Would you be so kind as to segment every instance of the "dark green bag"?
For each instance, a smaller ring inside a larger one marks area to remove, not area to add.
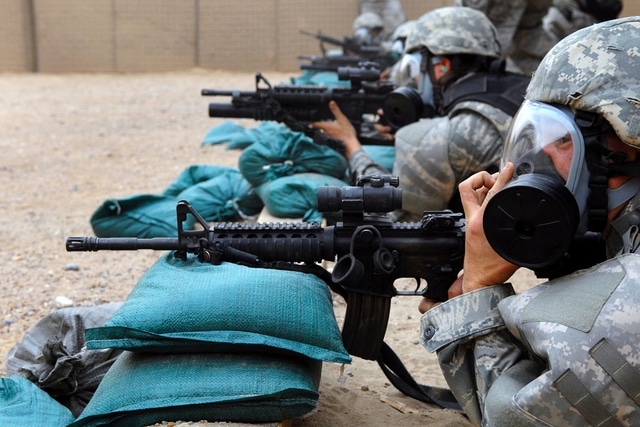
[[[279,421],[302,416],[316,407],[322,366],[322,362],[302,357],[292,357],[263,353],[227,353],[165,354],[124,352],[115,362],[105,376],[85,410],[70,427],[99,426],[136,427],[155,424],[167,420],[198,421],[202,420],[253,423]]]
[[[206,220],[212,222],[233,220],[237,217],[250,217],[259,214],[263,206],[262,201],[237,169],[210,165],[196,165],[188,168],[159,195],[149,194],[142,194],[106,200],[91,216],[90,222],[96,237],[137,237],[141,238],[158,237],[177,237],[176,203],[180,200],[188,200]],[[193,224],[194,218],[188,215],[185,228],[190,228]]]
[[[250,351],[294,353],[315,359],[331,362],[348,363],[351,359],[343,344],[333,309],[331,293],[325,283],[314,275],[297,272],[246,267],[231,263],[223,263],[217,266],[201,262],[195,256],[183,261],[175,259],[170,252],[162,257],[144,274],[119,310],[101,327],[86,329],[87,349],[117,348],[134,351],[177,352],[210,351]]]
[[[318,211],[317,195],[318,187],[323,186],[331,186],[342,187],[348,185],[343,181],[332,176],[313,173],[301,173],[290,176],[286,176],[267,182],[255,189],[271,215],[281,218],[300,218],[306,222],[321,222],[324,214]]]
[[[316,144],[304,133],[296,132],[283,128],[278,138],[273,138],[259,141],[246,148],[242,153],[238,161],[239,170],[252,186],[257,187],[265,183],[284,177],[302,173],[314,173],[326,175],[336,178],[344,178],[347,167],[347,161],[345,157],[327,146]]]
[[[5,426],[34,427],[61,427],[73,422],[74,418],[70,410],[55,400],[32,382],[22,377],[6,377],[0,379],[0,425]]]

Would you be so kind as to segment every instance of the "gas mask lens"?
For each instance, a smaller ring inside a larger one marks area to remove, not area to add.
[[[507,162],[513,162],[515,169],[515,178],[530,173],[541,174],[560,181],[574,194],[579,186],[580,173],[584,165],[583,138],[569,110],[533,101],[525,101],[514,118],[506,139],[501,162],[503,167]]]
[[[391,80],[398,86],[407,86],[418,89],[417,77],[420,73],[420,67],[421,55],[418,53],[414,53],[410,54],[404,54],[399,60],[392,73]]]
[[[578,230],[580,219],[586,209],[586,199],[588,195],[588,170],[585,163],[583,138],[570,110],[534,101],[525,101],[514,118],[506,139],[502,159],[502,167],[509,161],[514,164],[514,175],[512,180],[488,202],[484,217],[484,230],[489,242],[497,253],[514,264],[534,269],[548,266],[559,260],[566,252]]]

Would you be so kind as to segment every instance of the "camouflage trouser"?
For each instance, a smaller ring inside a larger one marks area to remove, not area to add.
[[[391,35],[396,28],[402,23],[406,21],[406,16],[399,0],[360,0],[360,13],[372,12],[378,14],[382,19],[385,25],[384,34],[387,35]]]
[[[482,12],[491,20],[498,32],[498,37],[504,56],[509,62],[510,69],[530,74],[536,69],[541,60],[557,40],[544,29],[542,21],[552,4],[552,0],[455,0],[454,5],[459,6],[464,6],[473,8]]]

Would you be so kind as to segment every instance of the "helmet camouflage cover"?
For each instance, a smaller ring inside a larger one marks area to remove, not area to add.
[[[381,17],[377,14],[373,12],[366,12],[359,15],[353,22],[353,29],[354,31],[360,28],[374,29],[375,28],[384,28],[384,23]]]
[[[411,21],[406,21],[401,24],[396,28],[392,34],[391,39],[393,41],[401,39],[406,39],[414,28],[416,24],[416,20],[409,20]]]
[[[416,23],[406,40],[406,52],[416,51],[426,47],[433,55],[470,54],[497,58],[501,56],[501,49],[497,37],[497,31],[489,19],[482,12],[468,7],[456,6],[452,6],[435,9],[421,16]]]
[[[640,17],[635,16],[608,21],[579,30],[562,40],[548,52],[535,72],[528,88],[526,98],[543,102],[567,105],[573,109],[595,113],[606,119],[623,142],[640,148]]]

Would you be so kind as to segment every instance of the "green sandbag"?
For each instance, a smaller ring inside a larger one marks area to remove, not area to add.
[[[176,207],[177,201],[175,197],[149,194],[141,194],[128,196],[117,199],[109,199],[102,203],[90,217],[90,221],[94,234],[98,237],[137,237],[141,238],[158,237],[177,237]]]
[[[177,197],[182,192],[200,183],[204,182],[222,175],[229,174],[233,175],[239,172],[237,169],[224,166],[204,164],[199,165],[193,165],[186,168],[166,187],[162,193],[164,195]]]
[[[186,200],[193,206],[204,219],[210,222],[228,221],[239,216],[243,218],[257,216],[264,206],[262,201],[255,191],[238,171],[225,173],[194,185],[181,192],[176,196],[176,200]],[[185,228],[193,228],[194,219],[190,214],[185,224]]]
[[[315,359],[331,362],[348,363],[351,359],[343,344],[333,309],[331,294],[326,284],[315,275],[283,270],[251,268],[231,263],[216,265],[201,262],[194,256],[184,261],[175,259],[172,252],[162,257],[143,275],[119,310],[101,327],[86,329],[87,349],[116,348],[134,351],[178,352],[247,350],[269,352],[291,352]]]
[[[317,405],[322,363],[308,358],[256,353],[212,353],[178,354],[136,353],[124,352],[115,362],[105,376],[85,410],[70,427],[97,426],[137,427],[145,425],[154,425],[170,419],[197,422],[201,420],[254,423],[280,421],[301,416],[313,410]]]
[[[277,138],[271,138],[254,143],[243,151],[238,161],[239,170],[252,186],[257,187],[267,182],[283,177],[303,173],[316,173],[338,178],[344,178],[347,166],[347,161],[345,157],[327,146],[316,144],[307,136],[300,132],[294,132],[284,128]]]
[[[331,176],[313,173],[301,173],[291,176],[282,177],[266,183],[256,188],[258,194],[271,215],[281,218],[301,218],[306,222],[322,222],[323,214],[318,211],[317,195],[318,187],[327,186],[345,187],[347,183]]]
[[[141,194],[106,200],[91,216],[90,221],[95,235],[99,237],[137,237],[141,238],[158,237],[177,237],[176,203],[180,200],[188,200],[205,220],[210,222],[234,220],[238,217],[250,217],[259,214],[263,206],[262,201],[237,169],[211,165],[195,165],[184,170],[165,190],[162,194]],[[188,229],[193,226],[194,220],[193,216],[188,216],[187,221],[183,226]]]
[[[327,71],[307,70],[305,69],[297,76],[290,78],[290,82],[295,85],[319,85],[329,87],[350,87],[352,83],[348,80],[340,80],[337,72],[333,71]]]
[[[227,149],[244,149],[255,142],[268,139],[277,138],[277,135],[281,133],[285,125],[272,121],[262,121],[256,126],[247,129],[240,125],[233,122],[225,122],[213,128],[206,134],[203,145],[213,145],[228,142]]]
[[[0,426],[36,427],[58,427],[65,426],[74,421],[74,417],[69,409],[59,403],[30,381],[22,377],[6,377],[0,379]]]
[[[374,162],[382,166],[388,171],[392,171],[395,158],[396,151],[395,146],[367,145],[364,145],[362,148],[371,158]]]

